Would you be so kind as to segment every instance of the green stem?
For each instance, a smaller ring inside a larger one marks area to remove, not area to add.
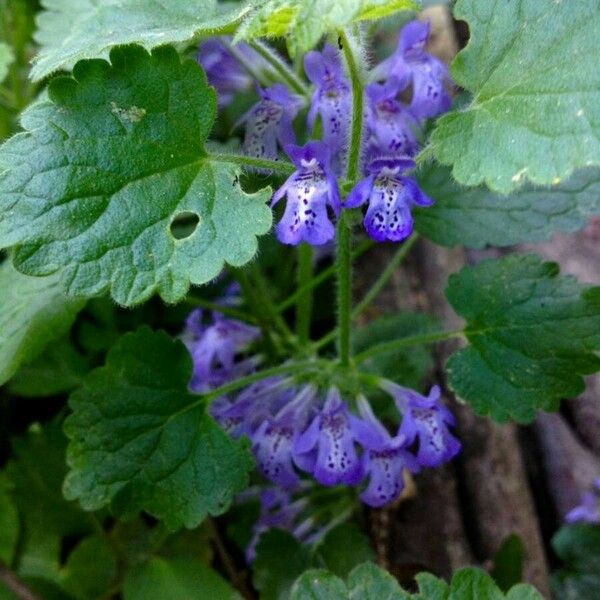
[[[340,363],[343,366],[348,366],[350,362],[350,347],[352,284],[351,239],[351,234],[350,229],[347,223],[347,217],[345,212],[343,212],[338,222],[337,233],[337,265],[338,271],[337,275],[338,293],[337,299],[338,309],[338,348]]]
[[[362,77],[353,51],[351,39],[344,30],[340,30],[339,34],[343,47],[344,53],[348,66],[352,88],[353,107],[352,111],[351,134],[351,138],[348,162],[347,178],[354,187],[360,175],[360,166],[362,139],[363,132],[364,94]]]
[[[368,359],[378,355],[392,352],[404,348],[419,345],[430,344],[464,336],[463,329],[459,330],[435,332],[413,335],[373,346],[365,351],[359,354],[354,357],[356,363],[361,363]]]
[[[337,264],[332,264],[324,269],[317,275],[305,284],[297,288],[296,291],[275,307],[278,312],[282,312],[286,310],[296,303],[299,297],[307,291],[314,289],[328,279],[336,274],[337,268]],[[375,243],[372,239],[368,239],[362,241],[352,253],[352,260],[356,259],[372,248]]]
[[[296,307],[296,329],[300,344],[303,346],[310,340],[310,328],[312,315],[313,301],[312,288],[307,288],[307,284],[312,280],[313,272],[313,249],[311,245],[306,243],[301,243],[298,248],[298,260],[297,275],[298,289],[305,288],[305,291],[298,296]]]
[[[299,77],[272,48],[260,41],[255,41],[250,43],[251,47],[267,61],[274,71],[280,78],[283,82],[296,92],[302,95],[306,95],[308,90],[306,85]]]
[[[388,263],[386,267],[364,297],[354,308],[352,312],[352,318],[355,319],[372,303],[389,281],[400,264],[410,251],[418,239],[418,234],[414,234],[404,242],[398,249],[393,257]]]
[[[267,170],[275,171],[285,175],[289,175],[295,171],[294,165],[286,161],[263,159],[249,156],[225,153],[217,153],[213,154],[209,154],[209,159],[222,162],[227,162],[253,168]]]
[[[197,297],[191,296],[185,299],[185,303],[191,306],[202,308],[207,310],[219,312],[226,316],[250,323],[256,323],[257,321],[255,317],[234,307],[224,305]]]

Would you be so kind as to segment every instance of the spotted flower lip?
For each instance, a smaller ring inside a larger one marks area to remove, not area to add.
[[[303,241],[313,245],[324,245],[335,237],[335,228],[327,213],[327,207],[331,208],[335,215],[339,215],[341,205],[339,189],[330,165],[330,152],[328,146],[321,142],[310,142],[302,147],[291,145],[285,147],[287,153],[297,169],[273,196],[272,207],[287,195],[287,202],[284,214],[276,229],[277,237],[282,243],[296,245]]]
[[[350,83],[344,72],[343,64],[339,52],[332,46],[326,43],[322,52],[312,51],[307,53],[304,60],[304,66],[306,75],[315,86],[308,118],[309,129],[313,130],[315,125],[317,116],[321,116],[323,134],[322,139],[330,148],[334,158],[333,169],[339,175],[344,170],[348,146],[352,100],[351,88]]]
[[[312,471],[316,480],[325,485],[334,485],[341,484],[356,485],[362,480],[363,476],[362,464],[357,454],[355,433],[350,413],[347,406],[341,399],[339,392],[336,388],[330,388],[323,408],[315,417],[308,427],[297,439],[294,445],[294,458],[300,457],[297,463],[302,469]]]
[[[439,386],[433,386],[428,396],[423,396],[413,390],[394,384],[388,383],[385,388],[392,396],[402,414],[402,421],[399,433],[405,437],[408,444],[418,441],[417,459],[422,466],[429,467],[438,466],[450,460],[461,451],[461,443],[449,432],[449,426],[455,426],[455,419],[450,411],[441,401],[441,392]]]
[[[367,134],[366,139],[366,155],[368,160],[382,156],[402,155],[409,156],[414,156],[418,150],[417,134],[419,130],[419,124],[407,106],[397,99],[400,88],[400,82],[396,77],[392,77],[383,84],[373,83],[366,87],[366,95],[368,99],[366,125]]]
[[[414,223],[411,211],[412,206],[431,206],[434,202],[419,187],[417,183],[413,178],[402,175],[406,170],[415,166],[414,161],[408,157],[382,157],[371,162],[368,168],[369,175],[354,188],[343,205],[347,208],[357,208],[368,201],[369,205],[364,220],[364,224],[368,234],[375,240],[379,242],[389,241],[396,242],[402,241],[412,234]]]
[[[391,57],[381,63],[373,70],[372,75],[374,79],[382,79],[393,76],[399,80],[401,89],[407,89],[411,83],[413,87],[411,106],[411,111],[417,118],[424,119],[434,117],[448,111],[451,105],[451,98],[444,84],[451,81],[447,66],[439,59],[426,52],[425,47],[429,37],[430,29],[430,23],[416,20],[405,25],[401,32],[397,49]]]
[[[256,86],[260,99],[254,106],[237,121],[235,127],[245,124],[244,151],[250,156],[257,158],[277,159],[278,153],[278,143],[282,148],[286,145],[295,143],[295,136],[293,128],[293,121],[303,104],[303,100],[299,97],[290,93],[284,84],[276,84],[266,89]]]

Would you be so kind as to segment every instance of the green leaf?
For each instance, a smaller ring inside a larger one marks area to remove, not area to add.
[[[424,190],[435,200],[434,206],[425,209],[419,208],[414,210],[416,229],[424,236],[439,244],[446,246],[464,245],[470,248],[481,248],[487,245],[501,247],[526,242],[539,242],[547,240],[557,231],[572,232],[583,228],[591,216],[600,215],[600,169],[581,169],[562,184],[544,188],[527,185],[508,196],[502,196],[483,187],[473,188],[462,187],[453,179],[449,168],[436,165],[420,170],[419,181]]]
[[[106,537],[91,536],[82,540],[70,554],[65,565],[61,570],[60,577],[61,587],[78,599],[87,600],[92,600],[103,597],[114,582],[117,575],[117,558]]]
[[[465,333],[470,345],[451,356],[447,364],[450,387],[481,415],[488,415],[501,422],[511,418],[521,422],[532,421],[536,410],[557,410],[561,399],[578,395],[584,388],[583,376],[600,369],[600,360],[595,353],[600,347],[600,287],[593,288],[579,283],[572,277],[560,277],[558,266],[553,263],[544,263],[535,255],[512,255],[500,260],[487,260],[474,267],[467,267],[450,278],[446,295],[455,310],[467,320]]]
[[[385,316],[369,323],[366,327],[358,329],[353,335],[353,350],[355,354],[366,350],[375,345],[401,338],[436,330],[437,321],[430,315],[422,313],[403,312],[398,314]],[[364,370],[393,380],[410,387],[420,387],[423,379],[433,366],[433,357],[429,348],[425,346],[418,346],[408,349],[402,349],[392,352],[378,355],[365,361],[361,366]]]
[[[552,585],[555,597],[567,600],[594,600],[600,587],[600,527],[586,523],[563,527],[555,534],[552,540],[552,545],[556,553],[563,562],[563,567],[552,574]]]
[[[66,471],[65,460],[66,439],[63,434],[60,423],[55,421],[42,428],[39,424],[32,425],[24,438],[18,438],[13,441],[13,459],[7,464],[6,473],[13,487],[12,494],[16,506],[21,516],[23,527],[19,551],[19,574],[24,577],[37,577],[57,581],[59,577],[61,542],[64,537],[85,535],[91,532],[92,524],[89,516],[82,512],[75,503],[67,502],[62,494],[61,485]]]
[[[122,47],[111,51],[112,65],[100,60],[79,62],[74,70],[75,79],[63,77],[51,81],[48,101],[35,104],[22,116],[26,132],[13,137],[0,150],[0,210],[0,239],[4,246],[18,245],[13,261],[20,271],[34,275],[46,275],[62,269],[62,281],[69,294],[91,296],[110,290],[115,301],[128,307],[144,301],[157,291],[166,302],[176,302],[186,294],[190,284],[206,283],[218,275],[225,263],[240,267],[253,257],[257,248],[256,236],[269,231],[272,215],[266,203],[270,196],[269,188],[248,196],[238,185],[238,167],[212,160],[204,149],[216,112],[215,94],[199,66],[192,60],[181,61],[174,49],[166,47],[149,54],[140,47]],[[178,240],[170,230],[173,221],[186,218],[198,224],[191,235]]]
[[[416,600],[448,600],[450,589],[448,585],[444,580],[440,579],[429,573],[420,573],[415,576],[419,589],[419,593],[416,598]]]
[[[52,396],[68,392],[80,385],[84,375],[89,371],[90,366],[85,357],[80,354],[68,339],[61,339],[48,345],[43,353],[35,360],[31,364],[22,366],[10,380],[8,387],[11,394],[26,397],[43,397]]]
[[[557,183],[568,177],[574,169],[600,164],[600,70],[596,68],[595,58],[600,52],[600,7],[597,0],[583,0],[576,2],[558,2],[554,0],[521,0],[514,2],[482,2],[478,0],[458,0],[454,11],[456,18],[467,21],[471,35],[469,43],[452,64],[452,75],[457,84],[474,94],[471,105],[443,116],[432,136],[433,151],[440,162],[453,165],[453,175],[461,183],[472,187],[484,182],[492,189],[505,194],[527,180],[540,184]]]
[[[307,571],[297,579],[292,589],[290,600],[349,600],[348,590],[344,582],[336,576],[324,570],[315,570]]]
[[[19,536],[20,527],[19,516],[11,494],[11,487],[9,482],[3,473],[0,473],[0,560],[10,565],[13,560]]]
[[[358,566],[351,572],[348,578],[349,600],[410,600],[410,595],[402,590],[395,578],[382,569],[371,563],[367,563]]]
[[[0,265],[0,288],[4,291],[0,295],[0,386],[14,375],[20,366],[34,360],[44,349],[49,342],[65,334],[70,328],[77,314],[84,307],[84,301],[77,299],[67,299],[64,295],[57,277],[34,278],[21,275],[7,261]]]
[[[10,67],[14,60],[14,55],[12,50],[10,46],[4,42],[0,42],[0,84],[2,83],[8,74]]]
[[[34,38],[42,48],[34,61],[31,76],[36,81],[59,69],[70,69],[78,60],[91,58],[106,57],[110,48],[119,45],[137,43],[149,50],[160,45],[189,42],[198,37],[220,33],[234,29],[236,24],[248,10],[246,6],[234,3],[220,4],[215,0],[42,0],[43,10],[37,18],[38,30]]]
[[[379,19],[400,11],[415,10],[419,7],[413,0],[261,0],[256,2],[253,10],[240,27],[236,35],[236,40],[264,37],[285,37],[291,55],[304,53],[314,48],[325,34],[337,31],[357,21]]]
[[[82,386],[71,395],[69,403],[74,413],[65,421],[65,431],[71,440],[68,451],[69,472],[64,487],[66,498],[80,500],[84,510],[94,510],[110,504],[117,514],[131,514],[143,510],[161,519],[171,529],[197,526],[208,513],[219,514],[227,510],[234,495],[245,487],[253,463],[246,440],[233,441],[207,413],[204,399],[187,391],[192,371],[191,357],[182,342],[171,339],[165,332],[153,332],[145,327],[123,337],[108,353],[105,366],[95,370],[86,377]]]
[[[492,572],[492,576],[500,588],[505,591],[517,584],[523,579],[523,565],[525,552],[522,540],[518,535],[514,534],[507,537],[503,542],[501,546],[494,556],[494,564]]]
[[[323,540],[317,547],[315,551],[315,558],[334,574],[341,577],[347,577],[356,566],[376,559],[369,539],[355,523],[343,523],[329,531]]]
[[[256,558],[252,566],[254,587],[260,592],[261,600],[287,600],[295,579],[308,569],[311,563],[310,551],[288,532],[278,529],[272,529],[262,535],[257,546]]]
[[[185,600],[210,598],[212,600],[241,600],[241,596],[219,575],[209,567],[197,560],[184,558],[169,560],[162,558],[153,558],[147,563],[135,568],[128,572],[124,583],[123,600]]]

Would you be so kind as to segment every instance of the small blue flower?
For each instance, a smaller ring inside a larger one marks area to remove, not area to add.
[[[324,485],[330,486],[339,484],[356,485],[363,479],[363,472],[361,462],[356,451],[356,439],[353,420],[347,406],[341,399],[337,389],[332,388],[328,393],[323,409],[316,415],[309,426],[297,439],[294,445],[294,458],[297,464],[301,469],[312,472],[316,480]]]
[[[340,196],[337,182],[330,168],[330,153],[328,147],[321,142],[311,142],[302,147],[287,146],[286,151],[297,168],[273,197],[272,206],[276,205],[282,197],[287,196],[287,202],[284,214],[276,229],[277,237],[282,243],[296,245],[303,241],[313,245],[324,245],[335,237],[335,229],[327,213],[328,205],[337,216],[340,210]]]
[[[414,156],[418,151],[417,133],[419,129],[419,124],[408,108],[396,98],[401,88],[398,78],[392,77],[384,84],[373,83],[366,87],[366,95],[368,99],[366,125],[366,158],[369,160],[383,156],[403,155],[408,156]]]
[[[449,426],[455,426],[455,418],[447,407],[441,402],[441,394],[439,386],[432,387],[427,397],[421,395],[413,390],[391,383],[386,383],[383,388],[390,393],[394,399],[398,408],[402,414],[402,422],[398,433],[403,436],[408,444],[418,441],[417,457],[419,464],[425,467],[436,467],[454,458],[461,451],[461,443],[449,432]]]
[[[345,75],[340,55],[336,49],[327,43],[322,52],[312,51],[307,53],[304,60],[304,66],[307,77],[315,86],[308,118],[309,129],[314,129],[317,115],[321,116],[323,134],[322,139],[329,146],[333,160],[333,170],[340,176],[345,167],[352,110],[352,96],[350,83]]]
[[[367,488],[360,495],[361,500],[366,504],[373,507],[382,507],[395,501],[400,495],[404,488],[404,474],[406,470],[415,473],[420,470],[420,466],[416,458],[407,449],[406,438],[401,434],[392,437],[387,430],[374,414],[370,405],[365,398],[361,397],[358,402],[359,411],[362,419],[355,422],[355,430],[357,439],[364,449],[362,459],[364,472],[369,481]]]
[[[419,187],[416,181],[412,178],[402,175],[405,171],[416,166],[412,159],[400,157],[376,159],[369,164],[368,169],[369,175],[354,188],[344,204],[344,208],[357,208],[368,201],[369,205],[365,216],[364,223],[365,228],[370,237],[379,242],[388,241],[398,242],[404,240],[412,234],[414,223],[411,211],[412,206],[431,206],[434,202]]]
[[[399,80],[401,89],[406,89],[412,84],[412,93],[411,110],[417,118],[424,119],[437,116],[449,110],[451,103],[451,98],[445,87],[446,82],[450,81],[449,71],[443,62],[425,51],[425,47],[430,33],[430,23],[415,20],[404,26],[401,32],[397,49],[393,55],[374,69],[373,76],[378,79],[394,76]]]
[[[237,320],[226,318],[218,312],[212,313],[213,324],[203,324],[203,312],[198,309],[190,314],[186,322],[186,329],[182,335],[182,339],[188,348],[192,356],[194,366],[190,389],[197,392],[204,392],[219,386],[234,378],[247,374],[255,368],[257,362],[254,358],[241,361],[237,360],[239,354],[260,337],[260,330]]]
[[[244,151],[250,156],[275,160],[278,155],[278,142],[281,147],[295,143],[295,135],[293,129],[293,120],[304,103],[300,97],[291,94],[283,84],[276,84],[264,90],[257,85],[257,90],[261,100],[236,122],[236,127],[245,123]]]
[[[593,490],[587,492],[582,496],[581,503],[566,514],[565,521],[570,524],[579,523],[584,523],[600,525],[600,478],[594,482]]]

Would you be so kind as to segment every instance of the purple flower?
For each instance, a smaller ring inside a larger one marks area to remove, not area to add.
[[[334,170],[339,176],[345,168],[352,108],[351,86],[345,75],[340,55],[331,45],[326,44],[322,52],[312,51],[307,53],[304,60],[304,66],[307,77],[316,87],[313,97],[308,117],[309,128],[314,129],[317,115],[321,116],[323,134],[322,139],[330,147],[334,163]]]
[[[219,108],[221,108],[231,103],[235,94],[249,89],[252,84],[252,78],[231,53],[220,38],[212,38],[203,42],[199,47],[197,58],[206,73],[209,82],[217,91]],[[259,64],[263,59],[245,43],[241,43],[236,46],[238,50],[250,63]]]
[[[393,76],[384,84],[373,83],[366,87],[366,93],[368,101],[366,125],[367,132],[366,141],[366,154],[369,159],[385,156],[399,155],[414,156],[419,148],[416,136],[419,126],[417,122],[407,107],[397,100],[397,96],[400,89],[400,81]]]
[[[346,404],[342,402],[338,390],[333,387],[329,392],[324,406],[305,431],[299,436],[294,445],[294,458],[299,468],[312,472],[316,480],[325,485],[330,486],[340,484],[356,485],[362,480],[363,476],[362,466],[355,447],[356,440],[352,425],[353,421]]]
[[[402,422],[398,433],[406,439],[408,445],[418,440],[417,458],[420,465],[427,467],[435,467],[454,458],[461,451],[461,444],[449,431],[448,426],[455,426],[455,419],[451,412],[441,401],[441,395],[439,386],[432,387],[427,397],[421,395],[413,390],[391,383],[386,383],[383,387],[392,395],[402,415]]]
[[[212,313],[213,323],[209,325],[205,325],[202,320],[202,311],[197,309],[190,314],[186,322],[186,328],[181,338],[191,352],[194,366],[190,389],[197,392],[203,392],[221,385],[234,378],[248,373],[257,365],[256,359],[250,359],[246,361],[236,361],[238,354],[259,337],[260,333],[259,329],[236,320],[227,318],[216,312]]]
[[[415,166],[415,162],[407,158],[397,157],[395,158],[382,158],[372,161],[368,168],[369,175],[353,189],[344,205],[347,208],[356,208],[368,201],[369,204],[364,221],[365,228],[370,236],[378,242],[388,241],[399,242],[411,235],[414,223],[411,212],[412,206],[431,206],[433,202],[419,187],[414,179],[400,174]]]
[[[566,514],[565,521],[570,524],[581,523],[595,524],[600,525],[600,478],[594,482],[593,490],[584,493],[581,500],[581,504],[574,508]]]
[[[292,399],[288,401],[276,416],[265,419],[252,436],[254,451],[260,471],[268,479],[286,489],[294,489],[300,481],[293,467],[292,450],[298,431],[302,427],[304,416],[307,412],[307,408],[315,397],[315,389],[311,386],[306,386]]]
[[[245,137],[243,146],[246,153],[251,156],[258,158],[278,159],[278,142],[283,147],[296,141],[293,129],[293,120],[302,106],[302,99],[291,94],[283,84],[276,84],[264,90],[257,86],[257,91],[262,99],[237,121],[236,126],[245,123]]]
[[[302,147],[290,145],[285,148],[297,169],[273,196],[272,207],[286,194],[287,200],[285,212],[276,229],[277,237],[282,243],[296,245],[303,241],[313,245],[323,245],[335,237],[335,229],[327,214],[327,206],[331,207],[337,217],[340,210],[340,198],[338,186],[330,167],[330,155],[328,147],[320,142],[311,142]]]
[[[430,23],[415,20],[404,26],[400,34],[398,47],[393,55],[374,69],[373,76],[378,79],[393,76],[399,79],[401,89],[406,89],[412,84],[413,89],[411,105],[411,110],[416,117],[423,119],[434,117],[449,110],[451,103],[451,98],[445,87],[445,82],[450,81],[449,71],[443,62],[425,51],[425,47],[430,33]]]
[[[355,430],[357,439],[364,448],[364,453],[362,457],[363,469],[369,481],[367,488],[360,495],[361,500],[366,504],[373,507],[381,507],[395,501],[400,495],[404,488],[404,474],[405,468],[414,473],[419,472],[419,464],[416,458],[406,450],[406,438],[400,434],[392,437],[387,430],[374,414],[370,405],[365,398],[360,398],[358,404],[362,420],[355,420]]]

